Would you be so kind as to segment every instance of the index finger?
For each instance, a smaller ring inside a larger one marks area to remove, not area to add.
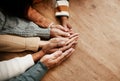
[[[68,58],[66,57],[71,55],[73,50],[75,49],[71,48],[67,50],[63,53],[61,53],[63,54],[54,60],[53,61],[59,64],[60,62]]]

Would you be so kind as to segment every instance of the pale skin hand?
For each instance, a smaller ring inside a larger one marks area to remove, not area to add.
[[[69,34],[71,33],[67,32],[67,28],[64,27],[60,25],[53,25],[55,24],[51,25],[50,30],[50,36],[53,37],[69,37],[71,35]]]
[[[74,51],[74,49],[72,48],[69,49],[64,52],[60,51],[57,51],[49,55],[47,55],[43,56],[40,60],[43,64],[47,66],[48,69],[50,69],[54,67],[59,65],[60,64],[65,60],[69,58],[67,57],[70,57]]]
[[[40,58],[46,54],[52,53],[57,50],[53,50],[58,47],[62,47],[66,44],[64,43],[68,41],[68,39],[66,38],[52,38],[51,40],[47,41],[40,41],[41,44],[39,45],[43,47],[42,48],[39,52],[32,54],[32,55],[34,62],[38,61]]]
[[[64,43],[68,41],[68,39],[66,38],[55,38],[51,39],[52,40],[45,42],[47,41],[42,42],[44,41],[41,42],[42,44],[43,45],[41,50],[40,51],[33,54],[32,55],[34,62],[38,61],[40,58],[46,54],[52,53],[55,52],[50,50],[53,50],[58,47],[62,47],[66,44]]]
[[[69,49],[70,48],[74,48],[77,43],[78,38],[79,36],[78,35],[80,34],[76,33],[72,35],[68,38],[53,38],[50,40],[44,45],[43,46],[41,50],[39,52],[32,54],[33,58],[33,59],[35,62],[39,60],[40,58],[46,54],[49,54],[59,50],[59,51],[63,51],[63,52]]]
[[[71,48],[69,47],[74,47],[77,43],[79,35],[78,37],[78,35],[80,34],[76,33],[72,35],[68,38],[61,38],[63,37],[56,38],[52,38],[52,39],[48,41],[50,42],[46,44],[48,45],[43,46],[42,49],[44,52],[50,54],[48,53],[52,53],[58,50],[65,51],[65,50]]]

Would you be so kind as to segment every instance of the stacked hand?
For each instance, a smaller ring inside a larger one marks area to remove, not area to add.
[[[65,51],[65,50],[71,48],[69,47],[73,47],[77,44],[78,34],[79,33],[76,33],[67,38],[60,37],[58,38],[54,38],[50,39],[48,43],[42,47],[42,51],[44,51],[44,53],[48,53],[46,54],[52,53],[58,50]]]
[[[78,38],[78,33],[73,33],[75,34],[71,35],[67,38],[61,38],[63,37],[55,38],[51,38],[53,39],[49,40],[49,44],[48,42],[45,46],[43,46],[42,50],[46,55],[43,56],[40,61],[44,64],[49,68],[50,68],[54,67],[58,65],[65,60],[73,53],[74,49],[75,45],[76,46]]]
[[[69,37],[70,35],[70,34],[67,29],[67,28],[62,27],[64,26],[58,25],[52,25],[50,28],[50,33],[51,37]]]
[[[74,49],[77,43],[79,35],[78,37],[78,33],[73,33],[71,26],[67,20],[65,19],[67,18],[63,18],[63,20],[62,25],[58,25],[52,24],[50,27],[50,33],[51,39],[48,41],[43,41],[39,44],[43,44],[39,46],[41,47],[41,51],[38,52],[40,61],[45,65],[49,68],[47,69],[49,69],[58,65],[68,58],[73,53],[75,49]]]
[[[49,69],[58,65],[68,58],[74,51],[74,49],[72,48],[69,49],[63,52],[61,51],[57,51],[51,54],[43,56],[40,61],[48,67],[48,69]]]

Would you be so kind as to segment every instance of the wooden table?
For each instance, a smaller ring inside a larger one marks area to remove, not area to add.
[[[67,60],[59,66],[49,71],[42,80],[43,81],[120,81],[120,0],[70,0],[70,19],[69,17],[70,22],[73,27],[73,29],[75,32],[79,32],[80,36],[78,46],[77,44],[76,50],[72,56]],[[38,11],[45,16],[50,18],[51,20],[55,21],[54,14],[54,1],[49,0],[43,0],[41,4],[35,5],[35,6]],[[44,2],[44,6],[43,4]]]

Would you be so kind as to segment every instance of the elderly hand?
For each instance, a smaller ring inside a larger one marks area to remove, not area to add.
[[[78,37],[78,33],[76,33],[72,35],[68,38],[63,38],[61,37],[57,38],[53,38],[50,40],[49,41],[47,44],[42,47],[42,51],[48,54],[51,53],[52,53],[58,50],[64,51],[70,48],[75,46],[77,43]]]
[[[33,54],[32,53],[33,59],[35,62],[45,55],[46,54],[50,54],[54,52],[60,50],[58,51],[63,51],[63,52],[71,48],[74,48],[76,46],[78,38],[78,33],[76,33],[72,35],[68,38],[52,38],[52,39],[48,41],[49,42],[42,47],[42,48],[43,49],[38,52]]]
[[[43,56],[40,60],[45,66],[47,66],[48,69],[52,68],[60,64],[70,56],[71,56],[71,54],[75,51],[73,50],[75,49],[71,48],[69,49],[64,52],[60,51],[57,51],[51,54]]]
[[[50,36],[53,37],[69,37],[70,35],[70,33],[66,31],[68,30],[64,27],[60,25],[54,25],[54,24],[50,26]]]

